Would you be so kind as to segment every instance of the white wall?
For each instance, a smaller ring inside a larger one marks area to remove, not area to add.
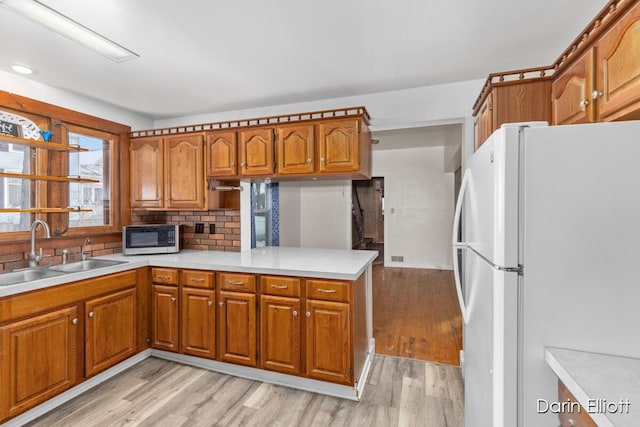
[[[454,173],[444,173],[444,147],[426,147],[392,150],[373,151],[373,176],[385,178],[385,241],[384,266],[443,269],[452,269],[451,240],[452,221],[454,206]],[[404,256],[404,262],[391,262],[391,256]]]
[[[250,109],[179,117],[170,119],[156,120],[153,127],[158,128],[182,125],[208,123],[229,120],[261,117],[273,115],[312,111],[364,105],[372,117],[371,126],[372,130],[400,129],[438,123],[462,123],[471,113],[472,106],[485,80],[472,80],[461,82],[355,96]]]
[[[292,182],[280,183],[280,246],[323,248],[351,249],[351,182],[347,180],[325,181]]]
[[[141,129],[150,129],[153,125],[152,120],[148,118],[109,104],[87,97],[46,85],[37,82],[5,71],[0,70],[0,90],[1,90],[79,112],[115,122],[131,126],[132,130]]]

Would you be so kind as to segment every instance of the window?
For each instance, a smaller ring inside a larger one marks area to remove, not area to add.
[[[99,136],[91,135],[87,131],[83,133],[77,132],[69,132],[69,144],[78,146],[88,149],[88,151],[78,152],[69,152],[68,157],[68,175],[91,179],[97,181],[89,183],[69,183],[68,194],[69,206],[78,207],[83,210],[90,210],[90,212],[74,212],[69,214],[69,228],[103,226],[112,224],[109,209],[109,199],[110,193],[104,189],[109,187],[110,167],[110,151],[111,141]]]
[[[252,213],[252,248],[268,246],[279,246],[279,226],[278,222],[279,218],[278,184],[266,182],[254,182],[251,187],[252,191],[251,197]]]
[[[31,207],[31,203],[33,191],[33,181],[26,179],[22,179],[5,176],[0,176],[0,208],[10,210],[0,215],[0,232],[10,232],[28,230],[30,222],[30,214],[16,211],[19,209],[26,209]],[[32,169],[30,151],[28,147],[10,143],[0,142],[0,172],[15,174],[29,174]]]

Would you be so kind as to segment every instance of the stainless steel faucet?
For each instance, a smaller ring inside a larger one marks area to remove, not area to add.
[[[86,237],[83,242],[81,246],[81,260],[83,261],[87,259],[88,257],[86,253],[85,252],[85,245],[89,244],[91,243],[91,239],[88,237]]]
[[[38,225],[42,225],[45,231],[45,236],[47,239],[52,237],[50,231],[48,224],[44,220],[40,219],[36,219],[30,226],[30,240],[31,246],[28,261],[30,267],[34,267],[38,266],[43,257],[43,250],[41,247],[39,250],[39,254],[36,254],[35,246],[36,230]]]

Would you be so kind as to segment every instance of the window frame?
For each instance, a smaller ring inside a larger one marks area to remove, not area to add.
[[[111,186],[110,212],[112,224],[106,226],[79,227],[65,230],[67,214],[59,213],[30,213],[30,223],[39,218],[46,220],[55,238],[59,238],[119,233],[123,224],[128,224],[130,220],[129,185],[129,141],[131,130],[130,126],[97,117],[0,90],[0,110],[23,116],[33,121],[41,130],[50,130],[54,132],[52,142],[67,143],[64,126],[109,134],[113,142],[111,148]],[[61,156],[69,157],[63,152],[36,149],[36,157],[33,161],[33,170],[36,174],[65,176],[67,164],[60,161]],[[52,203],[52,199],[59,198],[52,189],[57,189],[57,193],[67,192],[69,187],[62,183],[49,181],[33,180],[32,185],[31,207],[59,207],[64,205]],[[28,241],[30,236],[29,230],[0,232],[0,244],[5,245],[9,243]]]

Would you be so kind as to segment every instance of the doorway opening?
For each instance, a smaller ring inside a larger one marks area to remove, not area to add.
[[[370,180],[360,180],[352,182],[352,216],[353,220],[352,233],[352,245],[354,249],[368,249],[377,250],[379,254],[374,264],[378,263],[382,264],[384,259],[384,177],[374,177]]]

